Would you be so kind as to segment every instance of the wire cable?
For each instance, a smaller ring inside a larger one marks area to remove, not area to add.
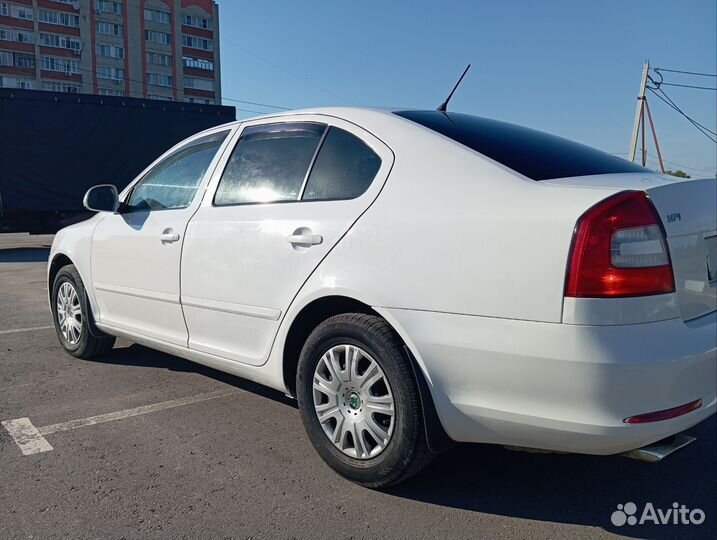
[[[684,115],[689,120],[693,123],[705,130],[711,134],[717,136],[717,132],[713,131],[702,124],[693,119],[684,113],[670,97],[660,88],[658,90],[663,97],[667,99],[667,100],[671,105],[674,108],[680,113]]]
[[[692,85],[688,85],[675,83],[661,82],[660,85],[669,86],[689,88],[706,90],[717,91],[717,87],[708,87]]]
[[[687,119],[691,123],[704,135],[713,142],[717,144],[717,139],[713,138],[710,134],[717,136],[717,133],[716,133],[693,119],[681,110],[664,92],[660,90],[664,97],[654,89],[648,88],[652,93],[665,103]]]
[[[259,60],[264,63],[290,76],[295,79],[300,81],[321,91],[350,104],[356,105],[356,103],[346,98],[311,81],[304,77],[300,76],[265,58],[249,50],[235,42],[225,37],[224,41]]]
[[[263,107],[280,110],[291,110],[293,108],[276,105],[221,96],[221,100]],[[108,80],[112,81],[119,80],[122,82],[126,81],[141,84],[146,89],[150,84],[145,80],[138,80],[125,77],[121,79],[105,79],[99,78],[99,80]],[[78,82],[69,80],[65,81],[57,80],[56,82],[72,84],[77,84],[84,88],[87,84],[93,91],[94,85],[92,80]],[[85,68],[75,67],[71,73],[79,71],[95,75],[95,71]],[[270,111],[260,111],[249,109],[245,109],[234,107],[238,110],[246,112],[251,112],[261,114],[266,114]],[[160,87],[166,89],[171,87]],[[64,73],[62,70],[57,73]],[[119,96],[122,97],[132,97],[130,96]]]
[[[662,71],[676,73],[692,75],[698,76],[715,77],[717,78],[717,74],[705,73],[687,71],[670,69],[662,68],[652,68],[658,73]]]

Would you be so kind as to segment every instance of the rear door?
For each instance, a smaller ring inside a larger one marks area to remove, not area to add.
[[[232,151],[228,152],[209,188],[202,204],[188,226],[182,259],[181,285],[183,309],[189,333],[189,347],[247,364],[260,365],[266,361],[281,318],[299,289],[325,256],[376,198],[387,177],[393,162],[393,152],[374,136],[350,123],[316,114],[246,123]]]

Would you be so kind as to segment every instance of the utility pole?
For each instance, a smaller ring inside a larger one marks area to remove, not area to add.
[[[649,61],[644,64],[639,94],[637,98],[637,103],[632,135],[629,154],[629,160],[634,161],[637,145],[639,133],[640,125],[643,124],[643,134],[644,132],[644,108],[646,87],[649,70]]]
[[[638,142],[638,138],[641,134],[642,147],[641,152],[641,164],[646,167],[647,157],[647,151],[645,139],[645,112],[647,112],[647,119],[649,122],[658,159],[661,173],[665,174],[665,169],[660,148],[657,137],[656,131],[647,99],[646,95],[647,81],[649,77],[649,72],[650,66],[649,61],[644,64],[639,94],[637,99],[637,103],[629,154],[629,160],[634,161]]]

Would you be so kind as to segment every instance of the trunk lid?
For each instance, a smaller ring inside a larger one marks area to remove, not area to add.
[[[616,174],[558,179],[545,182],[556,185],[569,185],[590,188],[614,188],[615,192],[626,190],[640,190],[646,192],[656,208],[665,230],[675,281],[675,285],[680,312],[683,320],[693,319],[717,310],[717,179],[679,179],[662,175],[628,174]]]

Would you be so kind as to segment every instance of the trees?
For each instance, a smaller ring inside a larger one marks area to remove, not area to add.
[[[679,169],[674,171],[672,170],[666,170],[665,172],[670,175],[682,178],[690,178],[690,175]]]

